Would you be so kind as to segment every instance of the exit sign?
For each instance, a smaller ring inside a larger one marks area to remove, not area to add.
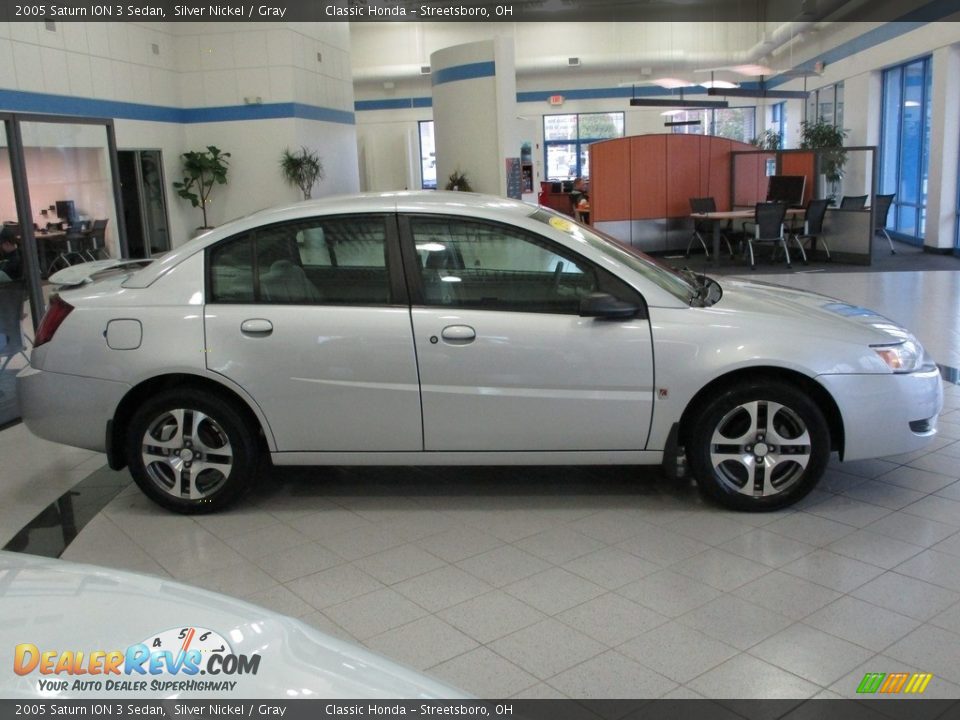
[[[548,101],[551,106],[559,106],[563,104],[564,100],[564,96],[560,95],[553,95],[549,97]]]

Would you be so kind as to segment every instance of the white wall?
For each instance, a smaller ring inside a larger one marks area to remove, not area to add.
[[[353,113],[353,93],[349,31],[346,23],[57,23],[55,32],[45,29],[44,23],[0,23],[0,90],[18,90],[80,98],[187,109],[236,107],[251,103],[292,103]],[[313,197],[359,190],[356,131],[352,124],[293,118],[192,123],[116,119],[115,126],[118,149],[157,149],[163,152],[172,245],[184,243],[203,218],[199,210],[177,196],[170,184],[182,177],[180,153],[213,145],[231,153],[228,185],[215,188],[208,216],[215,224],[269,205],[299,199],[299,191],[283,183],[278,162],[283,149],[305,146],[320,153],[328,178],[316,187]]]

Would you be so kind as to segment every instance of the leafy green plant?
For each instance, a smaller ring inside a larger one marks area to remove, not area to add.
[[[445,189],[450,190],[468,192],[474,192],[466,176],[466,173],[462,172],[457,168],[454,172],[449,175]]]
[[[830,184],[833,191],[843,177],[847,154],[843,148],[847,130],[835,126],[821,118],[816,121],[802,121],[801,126],[801,137],[800,150],[820,150],[820,171]]]
[[[293,153],[287,148],[283,151],[280,161],[281,170],[285,180],[290,184],[300,189],[305,200],[310,199],[313,185],[319,180],[324,180],[324,170],[322,162],[318,154],[309,150],[304,146],[298,151]]]
[[[767,129],[751,141],[753,145],[762,150],[775,151],[781,149],[782,143],[782,138],[780,133],[772,129]]]
[[[190,151],[182,154],[184,179],[173,183],[174,188],[180,197],[190,201],[194,207],[200,207],[203,215],[203,227],[209,227],[207,217],[207,206],[215,184],[226,184],[230,153],[221,152],[216,146],[211,145],[204,151]]]

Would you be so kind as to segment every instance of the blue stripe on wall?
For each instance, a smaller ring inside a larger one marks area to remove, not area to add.
[[[355,101],[354,108],[355,112],[378,110],[409,109],[413,108],[416,98],[391,98],[375,100]]]
[[[298,103],[270,103],[266,104],[185,109],[135,103],[10,90],[0,90],[0,108],[7,111],[110,118],[188,124],[211,122],[273,119],[284,118],[299,118],[346,124],[355,124],[355,114],[351,112]]]
[[[10,90],[0,90],[0,107],[7,111],[105,117],[178,123],[182,121],[183,110],[169,107],[40,93]]]
[[[434,71],[431,77],[432,85],[437,85],[464,80],[495,76],[495,61],[484,61],[438,69]]]

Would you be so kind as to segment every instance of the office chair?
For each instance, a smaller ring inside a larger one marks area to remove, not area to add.
[[[874,218],[874,234],[881,233],[888,241],[890,248],[891,254],[896,254],[891,238],[886,230],[887,218],[891,206],[896,194],[891,194],[887,195],[875,195]]]
[[[867,195],[863,195],[861,196],[843,196],[840,205],[840,209],[848,209],[857,210],[864,209],[867,201]]]
[[[814,248],[815,243],[819,238],[826,253],[827,261],[831,260],[830,251],[824,236],[822,225],[830,199],[817,199],[809,202],[805,212],[802,226],[795,227],[791,231],[796,244],[800,250],[803,258],[803,263],[807,265],[807,256],[802,241],[806,240],[810,242],[811,252]]]
[[[694,230],[689,240],[685,255],[688,258],[694,239],[699,241],[705,252],[705,256],[709,258],[710,254],[708,245],[702,234],[709,234],[712,238],[714,223],[719,220],[694,219]],[[689,198],[691,213],[707,213],[716,211],[716,203],[713,197]],[[721,234],[726,243],[731,256],[735,256],[730,241],[726,234]]]
[[[40,236],[48,246],[52,246],[53,251],[58,253],[49,264],[46,271],[47,276],[52,275],[56,270],[71,266],[76,263],[87,262],[88,258],[83,248],[85,237],[82,233],[68,231],[63,237],[53,238]]]
[[[744,236],[750,256],[751,271],[756,269],[753,244],[765,242],[778,243],[785,253],[786,263],[788,268],[792,267],[784,231],[784,223],[787,207],[784,203],[776,202],[764,202],[756,204],[755,222],[748,221],[743,223]],[[747,228],[752,225],[752,230]]]
[[[89,260],[108,259],[109,255],[105,259],[102,254],[106,252],[105,230],[108,223],[108,219],[99,219],[94,221],[90,229],[85,232],[84,237],[84,247],[83,252]]]

